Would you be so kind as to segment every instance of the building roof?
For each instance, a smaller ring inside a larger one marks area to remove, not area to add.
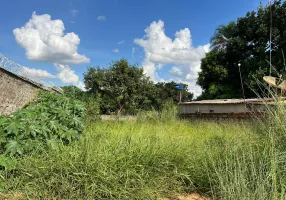
[[[0,53],[0,68],[16,76],[21,79],[30,83],[36,86],[45,90],[52,91],[52,90],[57,92],[59,93],[63,93],[62,89],[54,85],[50,84],[47,83],[35,77],[30,74],[20,65],[9,59]]]
[[[195,101],[187,102],[183,102],[179,103],[182,105],[197,104],[233,104],[250,103],[258,103],[269,102],[273,102],[276,100],[273,98],[255,98],[251,99],[221,99],[207,100]]]

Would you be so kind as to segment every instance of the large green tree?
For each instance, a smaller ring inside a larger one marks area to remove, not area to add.
[[[140,68],[136,65],[130,64],[125,58],[118,61],[114,61],[108,68],[89,67],[86,73],[84,73],[84,80],[88,96],[100,97],[100,105],[101,113],[117,112],[119,114],[123,111],[125,113],[134,114],[140,110],[149,110],[153,109],[157,110],[161,110],[163,105],[167,100],[171,100],[175,103],[178,103],[179,95],[179,91],[176,90],[177,83],[173,82],[163,82],[155,83],[149,80],[149,77],[145,76],[142,68]],[[187,85],[186,84],[182,94],[182,101],[191,101],[193,98],[193,93],[188,91]],[[70,88],[65,89],[70,93],[73,94],[74,90]]]
[[[154,85],[154,90],[156,91],[152,93],[154,100],[153,105],[156,109],[160,110],[166,101],[166,100],[170,100],[177,104],[178,102],[179,104],[179,93],[180,93],[176,88],[177,83],[173,81],[169,82],[159,82]],[[183,102],[190,101],[193,99],[193,93],[189,92],[188,90],[188,86],[186,85],[184,85],[184,89],[182,91],[182,100]]]
[[[143,104],[148,102],[148,98],[149,86],[150,82],[148,78],[143,74],[143,69],[138,67],[139,66],[131,64],[125,59],[121,59],[121,60],[113,62],[110,67],[106,69],[102,69],[98,67],[90,67],[84,75],[84,80],[87,91],[90,93],[101,96],[101,108],[104,112],[111,111],[115,111],[119,114],[123,111],[131,112],[136,112],[136,109],[139,109]]]
[[[243,98],[238,65],[240,63],[245,92],[246,97],[255,97],[254,91],[259,92],[257,81],[261,81],[263,76],[269,74],[270,69],[269,65],[270,57],[270,28],[271,20],[270,16],[272,15],[272,44],[272,62],[271,75],[277,76],[285,73],[284,51],[286,53],[286,2],[278,0],[271,6],[260,6],[257,11],[248,12],[245,17],[238,18],[236,22],[230,22],[229,24],[219,26],[211,39],[212,49],[201,62],[201,71],[197,83],[203,88],[203,94],[198,98],[203,99],[226,98]]]

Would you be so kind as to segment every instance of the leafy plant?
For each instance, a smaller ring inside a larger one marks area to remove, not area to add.
[[[86,105],[85,118],[86,121],[88,122],[95,121],[99,119],[100,119],[100,100],[99,96],[90,96],[92,97],[88,98]]]
[[[17,155],[21,155],[27,152],[30,152],[36,149],[43,151],[45,149],[50,147],[54,149],[59,143],[68,144],[77,138],[82,132],[84,127],[83,120],[85,109],[85,105],[79,101],[69,99],[61,95],[41,92],[38,98],[22,109],[14,113],[10,116],[4,116],[0,117],[0,144],[1,152],[11,156]]]
[[[16,160],[6,156],[1,155],[0,158],[0,168],[5,169],[3,170],[8,170],[8,171],[12,170],[16,168],[17,162]]]

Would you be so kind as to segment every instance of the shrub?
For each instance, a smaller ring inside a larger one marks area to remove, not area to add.
[[[137,114],[137,121],[143,122],[144,121],[152,121],[156,122],[160,120],[160,113],[158,111],[152,110],[150,111],[142,111]]]
[[[57,148],[59,143],[68,144],[78,138],[79,134],[82,133],[84,126],[83,119],[85,108],[82,102],[69,99],[61,95],[41,92],[38,98],[29,104],[24,108],[16,112],[9,116],[4,116],[0,117],[0,149],[1,153],[9,154],[10,156],[17,155],[22,155],[23,153],[30,152],[36,149],[41,152],[48,147],[53,148]]]
[[[178,115],[178,106],[174,104],[175,103],[171,100],[168,100],[163,104],[163,108],[161,112],[161,120],[164,121],[173,121],[177,119]]]
[[[93,96],[89,97],[86,104],[85,117],[85,121],[88,122],[92,122],[100,119],[100,100],[99,96]]]
[[[178,116],[178,107],[174,103],[172,100],[167,100],[163,105],[162,111],[159,112],[153,109],[154,110],[148,111],[142,111],[137,114],[137,120],[140,121],[151,121],[155,122],[160,121],[164,122],[169,121],[173,121],[177,120]]]

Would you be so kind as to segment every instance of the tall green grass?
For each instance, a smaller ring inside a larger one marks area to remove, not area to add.
[[[148,111],[142,111],[137,114],[137,120],[142,122],[146,121],[151,122],[166,122],[170,123],[170,122],[178,120],[178,115],[179,111],[178,110],[178,106],[174,104],[175,103],[171,100],[167,100],[163,105],[161,111],[152,110]]]
[[[198,121],[194,122],[182,121],[177,120],[175,107],[168,106],[160,113],[152,111],[139,116],[137,121],[93,121],[87,125],[84,133],[79,140],[68,146],[63,146],[40,154],[36,152],[29,154],[18,160],[17,166],[9,170],[2,170],[0,175],[3,181],[3,193],[22,194],[25,199],[135,199],[159,199],[165,197],[171,197],[176,194],[198,192],[213,199],[274,199],[286,199],[285,189],[286,185],[286,152],[284,123],[285,119],[285,108],[282,104],[276,107],[265,105],[269,113],[267,120],[251,122],[226,121],[222,123]]]
[[[28,155],[21,159],[16,170],[1,175],[5,178],[5,192],[10,193],[21,192],[28,198],[85,199],[155,199],[165,196],[170,196],[176,193],[189,192],[200,192],[213,197],[227,197],[228,193],[222,190],[228,184],[232,183],[231,173],[235,173],[238,157],[249,151],[247,147],[259,148],[258,139],[251,129],[246,126],[242,128],[241,124],[226,124],[220,125],[210,122],[201,122],[192,123],[180,121],[158,122],[103,121],[93,123],[87,127],[84,136],[77,142],[70,146],[64,146],[58,150],[52,150],[44,154]],[[231,171],[223,172],[226,168]]]
[[[232,199],[286,199],[286,125],[286,105],[284,100],[280,96],[275,88],[271,88],[260,82],[259,84],[261,88],[262,95],[256,95],[264,101],[258,109],[258,111],[264,111],[264,118],[256,117],[254,113],[250,127],[255,139],[250,139],[243,148],[237,150],[237,143],[218,159],[217,157],[213,157],[211,152],[209,157],[211,160],[212,166],[208,168],[210,177],[211,189],[215,198]],[[267,102],[265,97],[272,98],[274,102]]]

